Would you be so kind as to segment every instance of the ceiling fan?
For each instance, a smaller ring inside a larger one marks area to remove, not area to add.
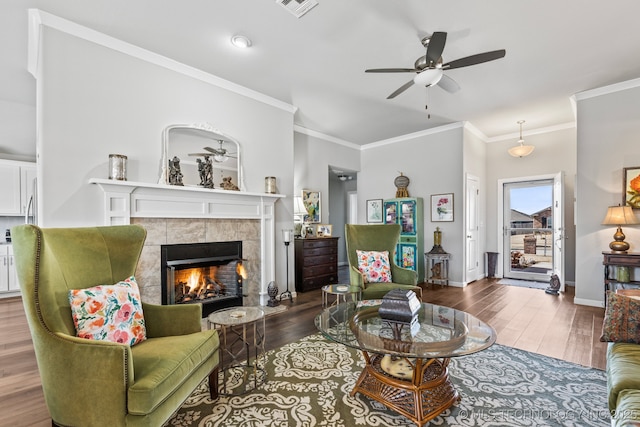
[[[413,72],[417,75],[388,96],[387,99],[394,98],[415,84],[427,87],[437,85],[451,93],[457,92],[460,88],[457,82],[443,73],[444,71],[478,64],[502,58],[507,52],[503,49],[486,52],[465,57],[443,64],[442,55],[446,42],[447,32],[434,32],[432,35],[424,37],[421,41],[422,45],[426,48],[426,54],[415,61],[414,68],[396,68],[368,69],[364,72],[373,73],[394,73]]]
[[[238,158],[233,155],[237,154],[230,152],[222,146],[225,141],[220,139],[216,141],[219,143],[219,148],[205,147],[202,148],[208,152],[206,153],[194,153],[189,156],[213,156],[214,161],[218,163],[224,162],[229,158]]]

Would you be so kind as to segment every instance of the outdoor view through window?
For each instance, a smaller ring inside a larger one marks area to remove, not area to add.
[[[530,280],[549,281],[549,273],[553,268],[553,180],[540,180],[536,181],[520,182],[505,184],[504,190],[505,206],[505,217],[510,219],[506,221],[505,240],[504,246],[509,249],[510,262],[505,262],[505,277],[518,278]]]

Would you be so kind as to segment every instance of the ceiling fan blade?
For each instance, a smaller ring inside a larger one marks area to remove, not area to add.
[[[452,69],[464,67],[478,64],[502,58],[506,55],[506,50],[502,49],[478,54],[458,59],[442,65],[442,69]]]
[[[447,36],[447,32],[434,32],[430,39],[427,49],[426,54],[427,63],[436,63],[440,58],[444,49],[446,41]]]
[[[402,68],[385,68],[383,69],[369,69],[365,70],[365,72],[370,73],[392,73],[411,72],[416,72],[421,71],[416,69]]]
[[[412,79],[399,88],[387,97],[387,99],[390,99],[395,98],[395,97],[403,92],[413,85],[414,83],[413,79]]]
[[[436,84],[446,91],[450,93],[454,93],[460,90],[460,87],[458,83],[453,79],[445,74],[444,73],[440,81]]]

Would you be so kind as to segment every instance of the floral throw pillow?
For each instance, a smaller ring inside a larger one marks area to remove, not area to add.
[[[69,300],[77,336],[82,338],[115,342],[132,346],[146,339],[146,331],[139,289],[134,276],[113,285],[104,285],[83,289],[69,291]]]
[[[607,304],[600,341],[607,342],[615,342],[640,343],[640,300],[622,295],[609,291],[607,294]]]
[[[380,252],[374,251],[363,251],[357,250],[358,268],[363,275],[365,283],[388,283],[392,282],[391,269],[389,259],[389,251],[384,251]]]

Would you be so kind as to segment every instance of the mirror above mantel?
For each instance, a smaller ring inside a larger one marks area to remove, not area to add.
[[[167,126],[163,132],[161,169],[160,184],[192,186],[198,187],[246,191],[242,176],[241,147],[237,140],[215,128],[208,123],[198,123],[189,125],[177,124]]]

